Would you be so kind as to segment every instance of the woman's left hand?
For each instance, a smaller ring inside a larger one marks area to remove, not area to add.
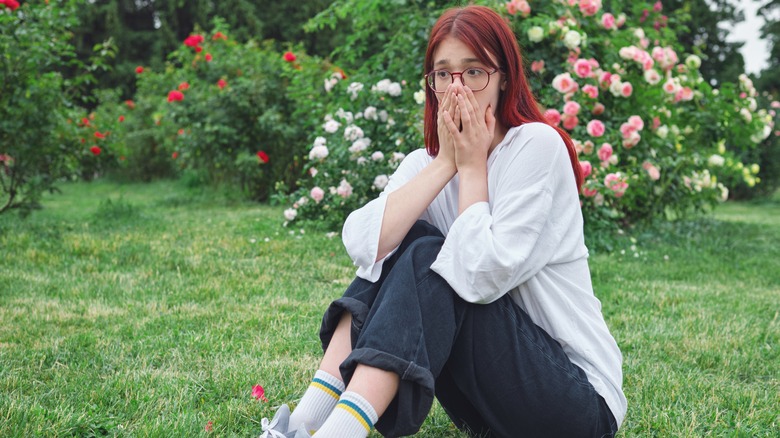
[[[454,142],[456,165],[459,173],[466,171],[473,167],[478,166],[483,172],[487,161],[488,152],[493,139],[496,120],[490,105],[482,111],[472,91],[466,87],[460,87],[457,91],[457,104],[459,109],[462,126],[460,131],[453,121],[448,120],[447,125]]]

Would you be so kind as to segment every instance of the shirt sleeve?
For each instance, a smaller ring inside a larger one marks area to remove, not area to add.
[[[444,278],[464,300],[475,303],[491,303],[535,275],[552,259],[560,245],[562,236],[560,223],[568,221],[579,208],[572,169],[565,144],[557,132],[548,126],[539,123],[522,127],[523,131],[509,145],[506,156],[497,157],[503,162],[491,169],[490,177],[495,185],[490,201],[474,204],[464,211],[454,222],[432,269]],[[569,184],[574,197],[567,197],[567,203],[555,203],[556,191],[566,189],[562,184]]]
[[[387,185],[378,197],[353,212],[347,217],[342,230],[342,239],[348,254],[357,268],[356,276],[375,283],[379,279],[383,262],[396,251],[397,247],[392,250],[382,260],[377,260],[379,238],[388,194],[401,187],[419,173],[427,164],[427,152],[422,148],[407,155],[390,178]]]

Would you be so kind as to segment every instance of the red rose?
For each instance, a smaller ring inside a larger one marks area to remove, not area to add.
[[[203,48],[199,45],[195,47],[195,52],[198,53],[202,52]]]
[[[205,40],[204,39],[202,35],[191,35],[184,40],[184,44],[190,47],[196,47],[201,43]]]
[[[135,69],[136,74],[140,74],[144,72],[144,67],[142,66],[137,66]]]
[[[3,1],[0,1],[0,4],[4,4],[12,11],[16,10],[19,6],[19,5],[18,1],[14,0],[7,0]]]
[[[292,62],[296,60],[297,58],[295,54],[289,51],[283,55],[284,60],[288,62]]]
[[[206,53],[205,58],[205,59],[207,62],[211,62],[213,58],[211,54],[210,53]]]
[[[218,31],[218,32],[215,33],[212,38],[213,40],[224,39],[222,40],[227,40],[227,36],[222,33]]]
[[[178,158],[179,154],[177,151],[174,151],[172,154],[172,159],[174,159],[174,160]]]
[[[189,84],[187,82],[183,82],[179,84],[178,89],[178,90],[183,91],[187,90],[189,88]]]
[[[184,99],[184,95],[181,91],[177,90],[173,90],[169,92],[168,97],[168,102],[180,101]]]
[[[260,162],[264,163],[264,164],[269,162],[269,157],[266,152],[262,151],[258,151],[257,154],[257,156]]]
[[[90,149],[94,156],[96,156],[100,155],[102,151],[101,148],[96,145],[93,145]]]
[[[128,107],[128,108],[133,109],[135,108],[135,104],[133,100],[126,100],[125,103]]]
[[[106,136],[103,134],[97,131],[94,134],[95,137],[99,139],[104,139]]]
[[[124,121],[125,119],[126,118],[122,115],[120,115],[118,119],[118,120],[120,123]]]
[[[219,79],[216,85],[221,89],[223,89],[227,84],[225,80],[223,79]]]

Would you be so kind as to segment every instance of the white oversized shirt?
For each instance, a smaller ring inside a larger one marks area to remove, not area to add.
[[[529,123],[511,129],[488,157],[488,201],[474,204],[458,215],[458,175],[450,181],[427,208],[420,218],[436,226],[447,238],[431,269],[444,278],[461,298],[471,303],[490,303],[507,294],[542,328],[560,344],[571,361],[584,370],[589,381],[608,404],[619,426],[624,420],[627,404],[622,388],[622,355],[603,318],[600,301],[594,296],[587,259],[588,253],[584,243],[583,222],[575,181],[565,143],[555,130],[543,123]],[[343,241],[360,277],[373,282],[378,281],[384,259],[376,261],[380,231],[388,194],[404,185],[433,160],[423,148],[409,154],[398,167],[380,196],[349,215],[343,227]]]

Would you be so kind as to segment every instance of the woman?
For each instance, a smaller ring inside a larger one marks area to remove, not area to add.
[[[426,56],[425,148],[411,153],[403,161],[381,195],[350,215],[343,228],[344,245],[358,268],[356,280],[324,314],[321,335],[325,354],[315,377],[292,415],[284,405],[270,423],[264,420],[264,436],[331,437],[366,437],[373,426],[386,437],[417,433],[436,396],[456,426],[476,436],[613,436],[624,417],[627,405],[622,390],[621,354],[603,319],[600,303],[593,294],[584,242],[578,192],[583,179],[572,142],[566,133],[545,123],[527,84],[516,39],[503,19],[487,7],[471,6],[446,11],[432,29]]]

